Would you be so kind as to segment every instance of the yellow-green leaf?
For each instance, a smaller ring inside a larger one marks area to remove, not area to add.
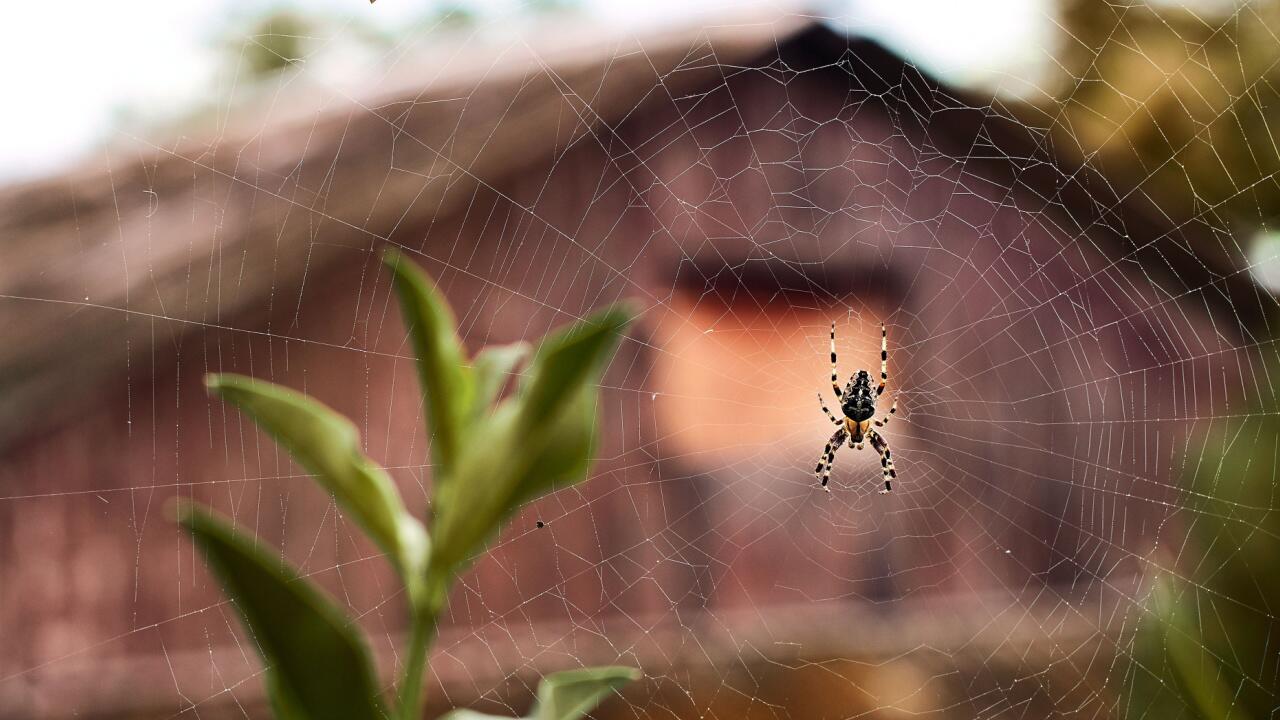
[[[398,251],[391,249],[384,255],[384,262],[392,271],[404,318],[408,326],[417,361],[435,463],[434,479],[438,487],[449,480],[464,439],[466,414],[471,405],[472,379],[463,361],[464,355],[455,327],[455,320],[448,304],[428,276]]]
[[[538,699],[530,720],[576,720],[594,709],[601,702],[622,687],[640,677],[641,673],[634,668],[611,666],[559,672],[543,678],[538,691]]]
[[[626,306],[616,305],[598,312],[581,321],[548,336],[540,346],[530,366],[526,383],[521,394],[520,426],[523,432],[536,432],[546,428],[547,421],[554,419],[577,395],[577,391],[588,383],[596,383],[603,367],[612,356],[625,328],[633,318],[633,314]]]
[[[1179,683],[1185,690],[1186,697],[1198,710],[1198,716],[1210,720],[1250,720],[1248,711],[1234,702],[1239,693],[1225,682],[1223,674],[1229,674],[1240,680],[1239,675],[1228,668],[1216,657],[1200,631],[1195,612],[1195,587],[1185,587],[1181,593],[1176,592],[1177,585],[1168,580],[1161,580],[1155,590],[1156,609],[1163,625],[1165,649]]]
[[[271,707],[274,720],[306,720],[306,715],[299,709],[300,703],[289,695],[289,691],[282,687],[278,679],[274,673],[268,671],[265,675],[265,682],[266,690]]]
[[[439,570],[459,567],[498,530],[503,520],[528,501],[552,489],[585,479],[594,443],[595,411],[599,377],[631,316],[627,310],[615,306],[550,336],[541,346],[519,393],[501,404],[492,414],[477,419],[457,466],[455,481],[438,496],[432,560]]]
[[[528,354],[531,348],[525,341],[510,344],[488,347],[477,354],[472,365],[475,389],[470,416],[472,420],[480,417],[488,411],[504,385],[508,376]]]
[[[577,720],[593,710],[605,699],[627,684],[640,678],[642,673],[633,668],[609,666],[554,673],[542,679],[532,711],[524,720]],[[440,720],[511,720],[502,716],[496,716],[460,708],[447,714]]]
[[[530,467],[525,471],[526,478],[516,485],[516,493],[511,502],[514,510],[544,495],[585,480],[594,454],[597,436],[597,409],[598,389],[593,386],[582,388],[554,422],[540,449],[532,453]]]
[[[343,613],[290,568],[263,552],[252,540],[236,531],[230,524],[195,506],[181,508],[179,521],[190,534],[244,621],[266,664],[273,705],[287,711],[289,717],[310,720],[381,720],[385,715],[379,697],[378,688],[365,646]]]
[[[531,461],[516,425],[516,405],[509,401],[499,406],[492,415],[478,419],[473,426],[474,439],[467,447],[458,464],[456,481],[437,491],[431,557],[429,561],[435,572],[456,572],[496,530],[506,514],[514,488]]]
[[[210,375],[206,384],[215,393],[247,414],[291,454],[354,517],[391,559],[412,590],[422,573],[428,553],[428,539],[422,524],[407,511],[391,478],[361,451],[359,435],[352,423],[326,406],[290,389],[238,375]]]

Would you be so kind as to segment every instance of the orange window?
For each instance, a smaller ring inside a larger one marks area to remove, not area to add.
[[[839,310],[807,309],[784,298],[771,301],[750,296],[726,303],[710,295],[677,292],[665,308],[653,313],[658,319],[655,336],[659,343],[655,371],[655,412],[662,451],[694,456],[700,461],[719,464],[748,456],[763,459],[819,450],[833,428],[820,408],[815,394],[821,390],[828,407],[839,417],[839,408],[830,385],[829,322],[836,319],[841,386],[861,367],[879,376],[880,314],[866,309],[859,315]]]

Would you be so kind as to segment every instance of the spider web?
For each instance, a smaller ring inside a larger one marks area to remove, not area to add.
[[[1189,530],[1203,518],[1240,517],[1243,529],[1265,535],[1270,504],[1249,505],[1190,482],[1224,450],[1271,459],[1272,437],[1238,427],[1272,414],[1250,403],[1272,386],[1257,329],[1261,293],[1238,290],[1259,258],[1210,201],[1188,213],[1147,190],[1168,168],[1139,172],[1137,182],[1079,159],[1088,142],[1063,118],[1096,66],[1037,112],[943,87],[876,44],[830,45],[837,32],[823,17],[782,14],[575,40],[489,37],[475,30],[424,56],[399,43],[386,53],[384,71],[360,89],[325,86],[305,64],[220,109],[212,131],[178,141],[129,133],[104,152],[106,165],[15,190],[7,212],[57,242],[40,280],[7,272],[0,300],[14,336],[84,400],[36,394],[53,420],[9,445],[0,507],[4,520],[0,715],[203,717],[262,715],[261,668],[229,605],[164,511],[173,497],[202,500],[257,533],[356,616],[388,678],[402,663],[404,599],[387,565],[343,515],[265,436],[202,392],[202,374],[235,370],[305,390],[356,420],[368,452],[391,470],[412,508],[427,503],[431,472],[411,354],[378,253],[394,244],[428,267],[452,302],[469,347],[534,338],[607,302],[630,300],[645,312],[602,381],[602,441],[590,481],[540,501],[517,517],[454,594],[432,667],[434,709],[463,705],[519,715],[540,674],[607,662],[641,666],[648,680],[600,710],[597,717],[1114,717],[1144,711],[1128,683],[1161,670],[1139,647],[1139,630],[1153,615],[1153,578],[1169,575],[1210,594],[1201,566],[1212,558]],[[889,383],[880,411],[896,396],[900,410],[884,432],[898,466],[894,494],[881,497],[875,451],[839,450],[828,495],[811,473],[830,428],[812,395],[828,389],[827,328],[836,321],[841,377],[876,366],[881,321],[889,329]],[[1240,9],[1205,18],[1223,28],[1240,20]]]

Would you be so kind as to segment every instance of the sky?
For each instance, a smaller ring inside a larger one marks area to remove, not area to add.
[[[129,124],[120,122],[125,113],[145,119],[172,117],[209,98],[219,67],[218,35],[236,26],[236,18],[247,18],[272,8],[289,5],[305,13],[322,13],[342,29],[344,23],[365,22],[392,32],[415,29],[438,3],[418,0],[293,0],[278,2],[239,0],[135,0],[111,4],[98,0],[61,0],[54,2],[7,2],[0,25],[0,61],[9,98],[0,140],[0,182],[39,177],[81,160]],[[821,0],[815,6],[836,25],[878,38],[925,67],[955,82],[985,85],[1017,92],[1050,58],[1051,0]],[[762,4],[745,0],[581,0],[582,10],[602,22],[627,26],[678,21],[696,12],[711,15],[740,6]],[[452,4],[472,7],[482,26],[502,27],[517,21],[523,8],[518,0],[455,0]]]

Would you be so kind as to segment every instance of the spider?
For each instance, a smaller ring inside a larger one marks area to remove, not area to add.
[[[876,429],[886,426],[896,411],[897,395],[883,420],[874,419],[876,401],[884,391],[887,378],[887,330],[882,322],[881,365],[880,382],[872,394],[869,371],[860,370],[850,379],[842,391],[838,383],[835,337],[835,322],[831,326],[831,341],[832,385],[844,417],[839,419],[831,413],[819,391],[818,398],[825,414],[838,428],[829,439],[815,469],[815,473],[825,491],[830,492],[828,483],[835,453],[846,440],[850,448],[862,450],[864,439],[880,454],[884,487],[880,494],[892,492],[891,480],[897,478],[890,450],[886,441]]]

